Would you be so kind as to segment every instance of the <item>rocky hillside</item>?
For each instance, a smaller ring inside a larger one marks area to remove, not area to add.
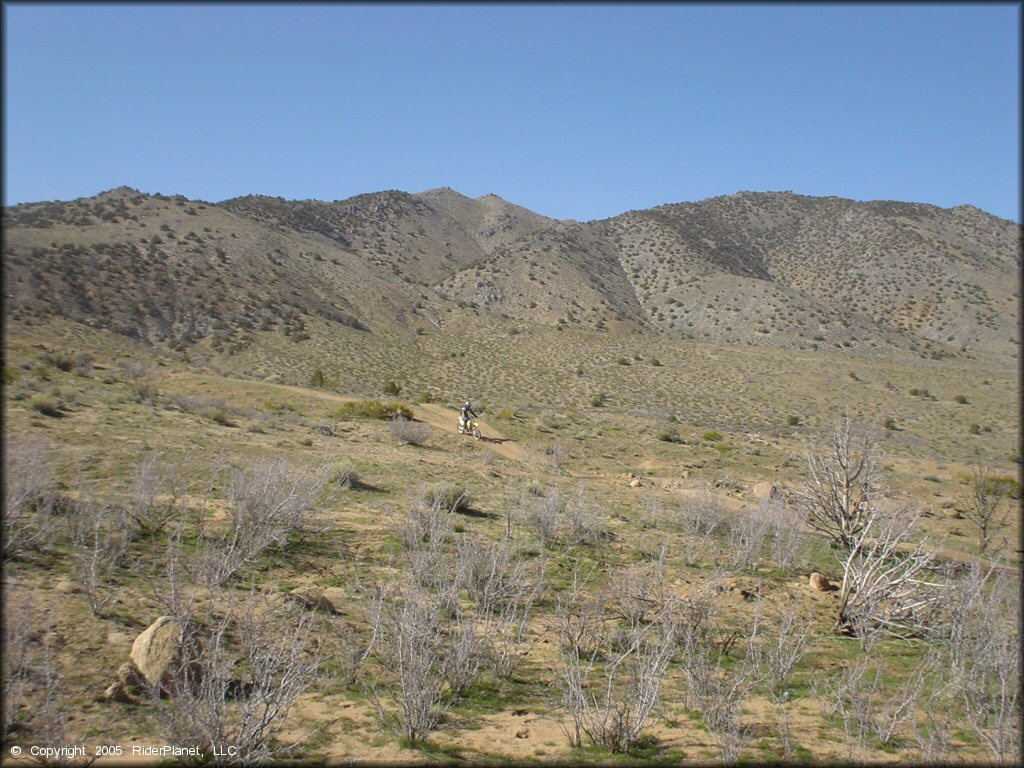
[[[926,355],[1017,355],[1021,227],[968,206],[946,209],[925,205],[809,197],[786,193],[744,193],[692,203],[673,204],[585,223],[549,219],[490,195],[474,200],[445,187],[416,194],[389,190],[328,203],[250,196],[215,204],[121,188],[87,199],[19,205],[4,210],[4,267],[7,319],[28,322],[55,315],[138,338],[181,348],[199,344],[227,353],[259,342],[265,333],[304,342],[316,329],[348,329],[370,334],[413,334],[455,322],[464,325],[484,311],[490,319],[658,334],[662,336],[801,349],[907,350]]]

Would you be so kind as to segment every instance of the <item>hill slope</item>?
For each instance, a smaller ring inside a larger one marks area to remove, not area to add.
[[[1021,227],[967,206],[946,210],[924,205],[806,197],[789,193],[747,193],[626,213],[610,219],[584,223],[548,219],[490,195],[474,200],[446,188],[411,194],[391,190],[328,203],[250,196],[213,204],[121,188],[89,199],[21,205],[5,210],[4,262],[9,319],[57,316],[180,348],[199,343],[236,351],[258,341],[256,331],[303,340],[312,318],[331,328],[404,335],[473,322],[481,309],[495,320],[648,332],[670,337],[797,349],[907,350],[930,355],[995,355],[1005,360],[1016,354]]]

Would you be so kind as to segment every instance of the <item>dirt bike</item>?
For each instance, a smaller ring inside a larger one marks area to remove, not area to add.
[[[458,433],[463,434],[469,433],[477,440],[481,440],[481,432],[475,418],[471,418],[464,420],[460,418],[458,429]]]

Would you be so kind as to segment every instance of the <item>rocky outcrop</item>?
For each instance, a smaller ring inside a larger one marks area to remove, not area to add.
[[[196,685],[201,679],[201,669],[197,660],[200,649],[198,640],[187,636],[181,624],[171,616],[161,616],[136,638],[131,649],[131,659],[139,673],[150,686],[160,686],[163,691],[173,693],[182,685]]]
[[[810,573],[809,582],[810,587],[816,591],[823,592],[833,591],[834,587],[831,584],[826,576],[818,572]]]

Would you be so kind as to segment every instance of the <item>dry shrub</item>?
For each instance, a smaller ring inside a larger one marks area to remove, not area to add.
[[[321,645],[309,613],[254,590],[241,599],[231,598],[215,589],[200,621],[186,622],[182,644],[181,679],[191,679],[192,685],[177,686],[172,696],[162,698],[157,685],[151,700],[159,732],[169,743],[198,745],[209,755],[215,745],[234,745],[235,754],[214,756],[215,764],[249,765],[282,759],[293,753],[299,742],[279,744],[277,739],[297,698],[314,682],[322,660]]]
[[[5,496],[3,514],[3,560],[7,559],[33,549],[49,539],[57,525],[54,516],[54,482],[47,445],[40,440],[20,435],[6,435],[4,447],[4,490]]]
[[[399,442],[403,444],[416,445],[421,445],[427,442],[431,436],[431,429],[425,424],[408,419],[400,414],[391,420],[390,429],[391,436]]]
[[[613,573],[607,593],[590,598],[584,593],[593,573],[581,576],[578,564],[570,591],[559,599],[562,703],[572,719],[572,731],[563,726],[573,747],[580,747],[585,736],[591,743],[618,753],[626,753],[635,745],[650,714],[660,699],[661,686],[680,631],[681,617],[679,602],[666,597],[662,587],[664,575],[659,565],[653,571]],[[618,615],[608,613],[603,606],[618,605]]]

